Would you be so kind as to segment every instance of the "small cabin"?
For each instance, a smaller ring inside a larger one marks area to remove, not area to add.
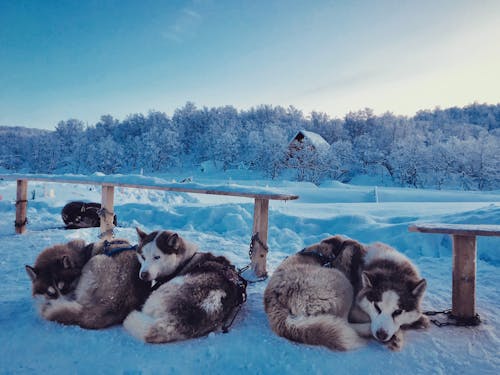
[[[330,147],[329,143],[320,135],[316,133],[309,131],[304,130],[300,130],[294,137],[290,143],[288,147],[289,151],[289,157],[293,157],[296,153],[303,150],[312,151],[322,152],[326,152]]]

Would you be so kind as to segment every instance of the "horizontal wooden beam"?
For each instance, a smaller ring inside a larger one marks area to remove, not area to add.
[[[500,236],[500,225],[488,225],[480,224],[476,225],[472,224],[452,224],[430,223],[417,223],[408,227],[409,232],[434,233],[449,234],[463,236]]]
[[[294,200],[300,198],[296,195],[279,194],[267,193],[253,193],[235,190],[234,191],[228,190],[188,187],[176,186],[171,186],[168,184],[135,184],[110,181],[82,180],[69,178],[67,179],[59,177],[54,178],[24,175],[0,175],[0,179],[9,180],[17,180],[36,181],[58,183],[78,184],[91,185],[112,186],[116,187],[145,189],[191,193],[200,194],[218,195],[242,197],[257,199],[276,200]],[[179,183],[178,185],[183,185]],[[251,188],[246,189],[251,190]]]

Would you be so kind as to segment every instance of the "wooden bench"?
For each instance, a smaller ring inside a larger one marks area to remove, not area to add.
[[[452,296],[452,316],[459,321],[471,321],[476,318],[475,305],[476,263],[476,236],[500,236],[500,225],[477,225],[455,224],[426,224],[411,224],[408,229],[411,232],[449,234],[453,236]]]
[[[28,181],[35,181],[70,184],[100,185],[102,189],[101,205],[103,214],[100,229],[102,238],[109,238],[113,237],[114,195],[114,187],[146,189],[201,194],[222,195],[238,197],[254,198],[253,230],[252,237],[253,250],[251,254],[251,267],[256,276],[261,277],[266,275],[267,242],[268,232],[268,216],[269,200],[280,200],[284,201],[298,199],[298,195],[276,194],[267,192],[262,188],[260,192],[256,192],[259,188],[243,187],[225,190],[221,187],[210,189],[203,185],[176,183],[151,183],[147,181],[136,184],[124,182],[119,182],[119,179],[105,176],[87,180],[77,176],[54,176],[22,175],[12,174],[14,175],[0,175],[0,179],[7,180],[17,180],[16,216],[15,225],[16,233],[22,234],[26,231],[27,217],[27,201]],[[258,240],[253,241],[254,237]]]

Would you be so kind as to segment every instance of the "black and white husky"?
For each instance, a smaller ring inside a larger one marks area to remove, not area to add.
[[[163,343],[203,336],[222,327],[225,322],[245,299],[245,284],[229,261],[225,257],[198,252],[196,246],[171,231],[157,231],[147,234],[137,228],[139,239],[137,254],[141,267],[139,275],[142,280],[153,282],[153,291],[141,310],[131,312],[124,322],[125,329],[138,339],[151,343]]]
[[[264,294],[264,306],[272,329],[279,335],[294,341],[315,345],[322,345],[334,350],[348,350],[357,348],[365,344],[365,337],[373,336],[378,341],[385,344],[392,350],[400,350],[403,341],[401,329],[426,327],[429,323],[420,310],[420,304],[426,285],[425,279],[421,279],[415,266],[403,255],[387,245],[379,243],[366,247],[355,241],[338,236],[334,236],[306,248],[300,252],[285,259],[272,275]]]

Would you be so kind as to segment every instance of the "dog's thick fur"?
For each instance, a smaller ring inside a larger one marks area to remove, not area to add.
[[[105,248],[111,250],[131,245],[126,240],[111,240],[106,247],[103,241],[86,246],[82,240],[77,244],[83,247],[75,251],[86,251],[90,254],[88,260],[82,267],[74,289],[65,294],[59,292],[57,282],[54,278],[65,267],[64,262],[51,262],[59,266],[51,268],[47,278],[53,275],[52,288],[57,289],[57,299],[41,298],[39,307],[41,316],[45,319],[68,325],[78,325],[84,328],[93,329],[98,329],[121,323],[129,313],[143,304],[150,292],[150,284],[138,278],[140,266],[134,251],[124,251],[111,256],[104,255]],[[50,264],[52,255],[60,253],[56,249],[50,248],[43,251],[39,258],[46,259]],[[75,249],[75,241],[65,245],[57,245],[63,248],[60,252],[66,254]],[[33,281],[34,292],[37,281],[38,275]],[[37,263],[33,271],[37,273]],[[30,269],[28,273],[32,277]]]
[[[297,253],[285,259],[275,271],[269,281],[264,294],[264,306],[272,329],[279,335],[294,341],[314,345],[322,345],[334,350],[347,350],[354,349],[363,345],[364,341],[348,322],[348,316],[353,300],[353,287],[350,280],[351,268],[357,268],[354,257],[350,258],[346,257],[344,264],[338,264],[339,269],[323,267],[320,256],[314,256]],[[313,252],[329,259],[336,259],[341,250],[359,245],[353,241],[345,241],[339,237],[333,237],[304,249],[309,253]],[[360,253],[351,249],[346,249],[355,254]]]
[[[235,269],[225,257],[197,252],[195,246],[171,231],[157,231],[147,234],[137,228],[139,243],[137,253],[141,264],[140,277],[145,280],[159,282],[159,286],[146,301],[141,311],[132,311],[123,323],[125,328],[136,338],[149,343],[163,343],[193,338],[205,335],[220,328],[224,321],[237,305],[241,303],[241,290],[237,284],[238,276]]]
[[[334,350],[348,350],[360,347],[370,335],[394,350],[400,349],[402,344],[401,328],[417,328],[426,326],[426,318],[421,314],[419,305],[425,286],[425,280],[419,278],[415,268],[408,259],[393,249],[379,243],[371,247],[366,247],[355,241],[337,235],[326,239],[284,260],[272,275],[264,295],[264,305],[272,329],[279,335],[294,341],[308,344],[325,346]],[[384,252],[372,252],[373,249],[381,247],[388,251]],[[382,315],[378,314],[375,304],[381,309]],[[328,267],[324,267],[325,259],[329,259]]]

